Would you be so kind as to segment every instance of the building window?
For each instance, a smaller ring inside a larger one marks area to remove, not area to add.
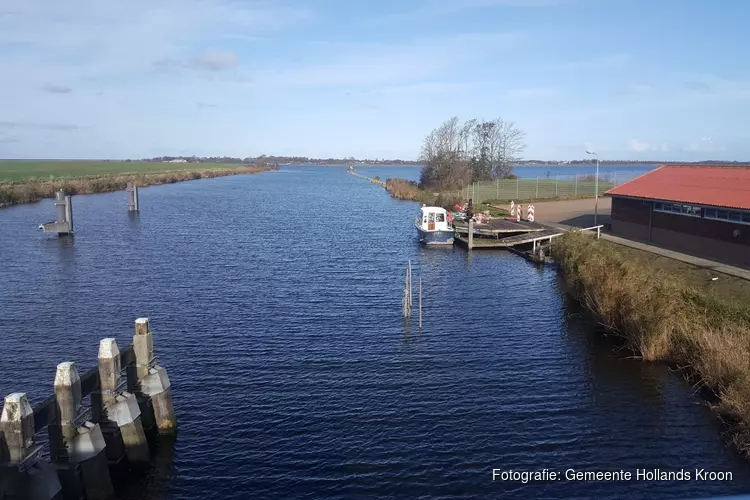
[[[704,208],[704,218],[708,219],[732,222],[735,223],[750,224],[750,211],[729,210],[710,208]]]
[[[699,206],[690,205],[674,203],[656,202],[654,204],[654,211],[672,213],[696,217],[701,217],[701,207]]]

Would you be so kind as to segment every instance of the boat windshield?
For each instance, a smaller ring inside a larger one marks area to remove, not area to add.
[[[445,216],[443,213],[440,213],[436,214],[436,222],[443,223],[441,222],[445,222]]]

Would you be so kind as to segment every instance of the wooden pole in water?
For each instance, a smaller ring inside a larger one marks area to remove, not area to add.
[[[410,313],[414,305],[413,304],[412,281],[412,271],[411,262],[409,259],[408,266],[408,288],[409,308]]]
[[[419,327],[421,330],[422,326],[422,280],[421,275],[420,273],[419,280],[419,295],[418,299],[419,299],[418,305],[419,309]]]

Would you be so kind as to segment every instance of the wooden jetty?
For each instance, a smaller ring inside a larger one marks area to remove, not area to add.
[[[352,175],[359,178],[366,180],[374,184],[381,185],[379,186],[385,187],[385,182],[363,175],[357,172],[357,171],[350,167],[351,168],[346,171]]]
[[[69,361],[58,364],[54,384],[54,394],[32,409],[25,393],[14,393],[5,397],[0,422],[0,499],[63,500],[107,500],[114,498],[115,492],[113,477],[120,477],[149,463],[151,450],[158,435],[173,437],[176,433],[176,421],[172,401],[170,381],[165,370],[154,356],[153,338],[148,318],[135,319],[135,331],[132,344],[120,350],[114,338],[101,339],[96,367],[79,376],[75,362]],[[83,404],[85,396],[90,396],[90,405]],[[45,453],[45,440],[49,449]],[[47,436],[40,435],[45,429]]]
[[[599,240],[602,225],[579,229],[571,228],[567,230],[558,226],[549,225],[528,221],[520,221],[505,219],[492,219],[487,223],[479,224],[472,221],[454,221],[453,225],[455,229],[454,241],[470,250],[477,248],[497,248],[506,249],[536,263],[553,263],[549,256],[549,251],[553,239],[569,231],[596,231],[596,236]]]

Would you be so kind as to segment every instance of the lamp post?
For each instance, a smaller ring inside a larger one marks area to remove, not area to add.
[[[598,188],[599,166],[599,158],[597,153],[587,149],[586,153],[590,155],[594,155],[596,158],[596,164],[595,187],[595,207],[594,222],[594,226],[598,225]]]

